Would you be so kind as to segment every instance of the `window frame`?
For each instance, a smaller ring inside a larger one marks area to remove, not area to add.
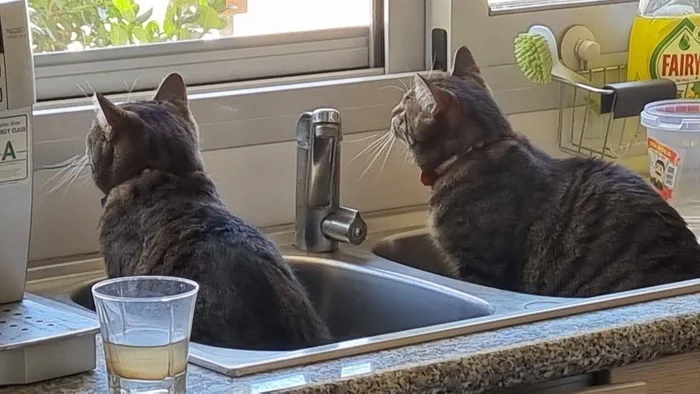
[[[95,49],[81,52],[45,53],[35,55],[35,70],[38,100],[76,97],[92,90],[108,94],[128,91],[153,89],[166,73],[178,70],[191,85],[214,84],[242,80],[249,80],[299,74],[369,68],[369,27],[355,27],[295,33],[196,41],[150,44],[139,46]]]
[[[370,0],[373,4],[373,18],[369,28],[365,26],[243,37],[231,37],[214,40],[200,40],[160,43],[97,49],[77,52],[39,53],[34,55],[37,96],[39,101],[56,100],[79,97],[94,90],[107,94],[121,93],[132,90],[147,90],[155,88],[163,75],[174,70],[180,72],[191,85],[206,85],[336,71],[361,70],[383,66],[383,44],[384,28],[376,23],[384,18],[387,0]]]

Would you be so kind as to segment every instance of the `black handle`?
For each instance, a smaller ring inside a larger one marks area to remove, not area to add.
[[[614,91],[614,94],[602,95],[601,100],[601,114],[612,113],[614,119],[631,117],[640,115],[646,105],[652,102],[677,98],[677,90],[676,85],[673,81],[665,79],[655,79],[657,80],[638,81],[608,84],[603,88]]]

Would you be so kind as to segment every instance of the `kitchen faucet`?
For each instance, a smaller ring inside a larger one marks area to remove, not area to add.
[[[296,127],[297,159],[296,208],[296,218],[295,223],[296,237],[295,248],[308,252],[332,252],[338,249],[338,242],[360,245],[365,239],[367,232],[366,224],[357,210],[340,206],[340,158],[342,135],[340,111],[330,108],[321,108],[301,114]]]

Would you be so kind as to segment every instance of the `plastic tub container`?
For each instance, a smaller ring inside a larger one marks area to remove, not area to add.
[[[651,103],[647,105],[641,115],[641,123],[647,130],[647,139],[650,179],[652,185],[686,220],[694,232],[698,233],[700,229],[700,100],[688,100],[678,99]]]

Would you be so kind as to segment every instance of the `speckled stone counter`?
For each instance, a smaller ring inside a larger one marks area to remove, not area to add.
[[[290,369],[239,378],[231,378],[191,365],[188,374],[188,393],[258,393],[271,391],[301,393],[477,393],[549,380],[700,350],[700,293],[625,307],[453,338]],[[106,373],[100,343],[97,368],[92,372],[32,385],[0,388],[0,393],[103,393],[107,391]]]

